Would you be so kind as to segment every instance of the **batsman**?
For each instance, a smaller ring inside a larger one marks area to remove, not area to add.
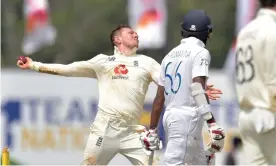
[[[224,141],[224,130],[217,124],[210,107],[209,100],[206,96],[208,89],[206,83],[209,76],[209,68],[211,57],[209,52],[205,47],[212,31],[212,27],[211,20],[204,10],[192,10],[185,15],[181,27],[181,33],[182,39],[179,45],[174,48],[166,55],[161,64],[161,71],[157,93],[154,101],[151,115],[150,130],[143,134],[144,145],[153,151],[158,148],[150,144],[151,140],[158,142],[158,137],[156,134],[156,129],[164,104],[167,106],[163,118],[163,124],[166,134],[167,145],[165,153],[165,164],[169,166],[184,165],[209,165],[214,163],[214,157],[215,153],[219,152],[223,149]],[[207,150],[204,149],[202,134],[203,124],[207,124],[211,139]]]

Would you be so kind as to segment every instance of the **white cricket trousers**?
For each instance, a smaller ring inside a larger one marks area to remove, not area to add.
[[[165,165],[172,166],[188,164],[189,165],[207,165],[207,161],[204,148],[202,135],[202,131],[204,122],[203,117],[199,115],[197,111],[185,110],[178,110],[166,110],[163,117],[163,124],[166,135],[167,147],[164,155],[164,159]]]
[[[115,155],[119,153],[126,157],[133,165],[147,165],[148,160],[148,156],[144,152],[141,143],[139,139],[140,135],[137,131],[135,131],[133,126],[130,125],[135,124],[139,124],[139,121],[134,119],[128,119],[111,115],[99,110],[96,116],[94,123],[91,125],[90,134],[88,138],[87,143],[84,154],[84,162],[81,163],[84,165],[107,165],[112,159]]]
[[[247,111],[241,111],[239,115],[239,128],[242,141],[243,145],[243,149],[245,157],[245,164],[256,165],[276,165],[276,130],[275,126],[276,122],[276,118],[274,114],[270,111],[257,108]]]

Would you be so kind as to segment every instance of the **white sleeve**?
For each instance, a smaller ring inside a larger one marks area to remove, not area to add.
[[[192,70],[192,78],[194,78],[200,76],[204,76],[208,77],[208,74],[211,58],[208,50],[204,49],[205,50],[202,50],[199,54],[195,56],[193,63]]]
[[[161,66],[161,70],[159,76],[159,82],[158,83],[159,85],[164,87],[165,85],[165,78],[164,65],[163,61],[162,60]]]
[[[152,60],[150,72],[152,80],[156,85],[158,85],[160,74],[161,68],[159,63],[153,59]]]
[[[61,64],[47,64],[39,62],[33,62],[33,69],[37,70],[38,72],[50,74],[57,75],[72,77],[86,77],[97,78],[96,72],[95,69],[99,66],[99,62],[102,58],[101,54],[87,61],[82,61],[74,62],[70,64],[65,65]]]

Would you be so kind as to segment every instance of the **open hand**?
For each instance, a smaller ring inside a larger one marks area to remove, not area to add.
[[[218,99],[222,93],[220,89],[214,88],[214,85],[207,85],[206,92],[207,95],[209,99],[214,100]]]

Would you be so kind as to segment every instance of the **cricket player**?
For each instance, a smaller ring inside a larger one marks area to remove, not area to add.
[[[160,73],[160,64],[153,59],[144,55],[136,54],[136,50],[139,42],[137,33],[128,26],[121,25],[112,31],[110,38],[114,48],[114,54],[110,55],[100,54],[89,60],[76,62],[67,65],[57,64],[48,64],[32,61],[29,57],[19,59],[17,65],[23,69],[31,69],[43,73],[72,77],[87,77],[97,79],[99,84],[99,95],[98,112],[93,123],[90,128],[90,132],[84,154],[84,164],[91,165],[107,165],[116,154],[120,153],[126,157],[133,165],[148,165],[148,157],[145,153],[139,138],[140,136],[139,129],[140,114],[143,110],[144,101],[149,85],[152,81],[157,84]],[[215,99],[219,97],[215,94],[220,91],[209,86],[209,94],[210,98]]]
[[[210,53],[205,47],[212,29],[211,21],[208,15],[203,10],[192,10],[185,15],[181,28],[181,33],[183,38],[178,46],[171,50],[164,58],[161,65],[161,74],[159,82],[157,94],[154,100],[149,131],[142,133],[141,138],[144,143],[144,147],[153,150],[159,148],[151,145],[151,142],[158,142],[158,138],[156,129],[165,101],[166,109],[163,118],[163,123],[167,138],[167,145],[164,157],[164,161],[166,165],[171,166],[188,164],[189,165],[205,165],[209,164],[209,158],[223,149],[224,139],[224,132],[222,128],[218,126],[211,112],[209,102],[205,92],[206,82],[208,78],[208,70],[210,62]],[[202,132],[204,122],[207,122],[211,138],[208,151],[204,151]]]
[[[276,64],[276,13],[276,0],[259,0],[261,7],[255,18],[240,31],[237,38],[236,53],[236,84],[237,96],[240,107],[239,122],[239,127],[245,154],[245,163],[252,165],[276,165]]]

